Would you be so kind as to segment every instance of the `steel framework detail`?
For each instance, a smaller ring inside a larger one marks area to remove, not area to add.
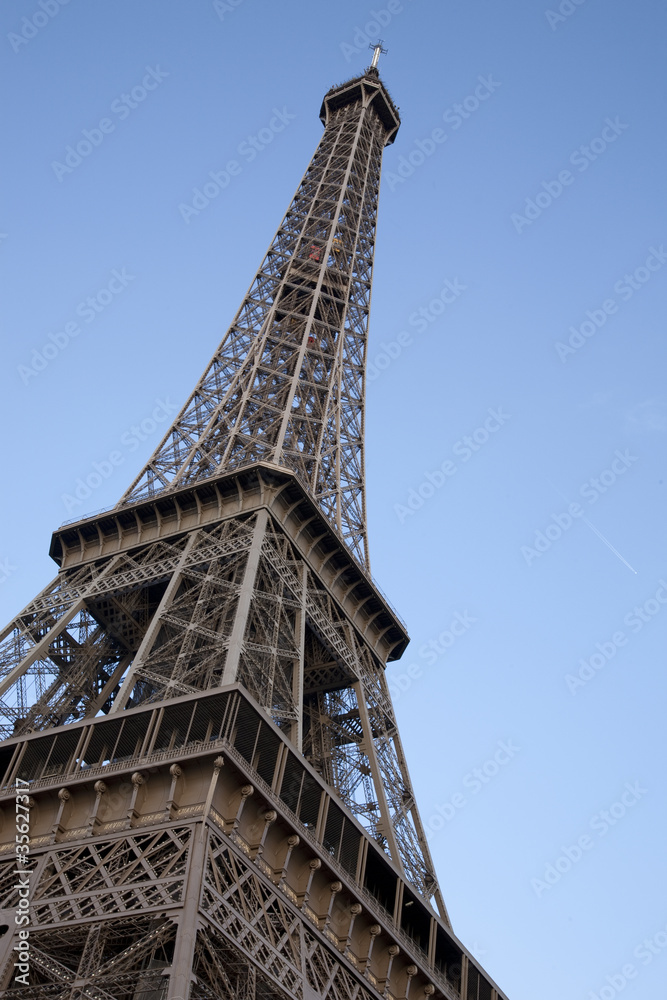
[[[54,533],[51,549],[59,574],[0,634],[0,793],[8,806],[23,787],[30,813],[30,978],[19,983],[13,976],[12,908],[19,905],[13,828],[0,828],[0,993],[11,1000],[412,1000],[498,1000],[503,997],[453,935],[413,792],[385,675],[386,662],[400,657],[409,640],[404,626],[369,575],[363,448],[365,367],[381,161],[400,124],[397,110],[377,74],[378,47],[366,73],[326,93],[320,114],[325,132],[232,325],[182,410],[146,465],[113,509],[63,526]]]

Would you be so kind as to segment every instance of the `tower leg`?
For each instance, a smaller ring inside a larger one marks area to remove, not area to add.
[[[243,647],[243,641],[250,605],[253,595],[256,576],[268,521],[268,511],[262,507],[257,515],[237,608],[222,679],[222,684],[234,683],[237,678],[237,673]]]
[[[195,960],[196,942],[198,929],[200,901],[206,853],[208,846],[208,833],[204,825],[193,838],[188,865],[184,896],[185,904],[180,914],[174,950],[173,971],[170,980],[167,1000],[188,1000],[193,976],[192,972]]]

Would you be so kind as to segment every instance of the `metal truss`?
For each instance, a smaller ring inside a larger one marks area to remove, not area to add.
[[[273,995],[281,1000],[299,996],[306,1000],[373,1000],[373,994],[362,986],[345,968],[331,948],[325,946],[308,929],[299,913],[254,867],[226,845],[221,838],[212,834],[208,844],[202,906],[212,925],[211,930],[198,941],[196,970],[202,968],[202,953],[221,956],[217,967],[229,967],[230,944],[256,962],[282,989]]]
[[[364,75],[329,91],[322,107],[323,137],[243,303],[192,395],[146,466],[113,510],[58,530],[51,548],[61,572],[0,634],[0,732],[7,775],[19,773],[53,815],[36,838],[29,987],[14,987],[6,965],[0,987],[10,1000],[379,1000],[409,1000],[435,992],[420,970],[426,958],[440,984],[436,999],[500,997],[466,960],[463,980],[454,970],[463,953],[453,940],[415,800],[385,677],[385,664],[404,650],[408,635],[368,573],[363,446],[366,348],[381,158],[400,125],[396,110],[373,66]],[[193,714],[160,739],[187,702],[250,697],[254,708],[229,708],[228,729]],[[205,776],[202,762],[215,739],[246,774],[240,793],[231,782],[212,804],[223,757],[215,758],[213,779]],[[0,910],[16,903],[15,866],[0,840]],[[334,904],[345,878],[356,880],[357,894],[374,911],[356,922],[362,903]],[[129,772],[113,818],[104,796],[119,767]],[[243,804],[259,787],[265,804],[246,820],[246,839],[239,833]],[[176,762],[180,728],[196,731],[189,764]],[[309,897],[321,860],[302,853],[318,842],[332,868]],[[279,821],[270,864],[261,857],[268,825]],[[46,786],[66,773],[78,787],[74,810],[69,789]],[[174,788],[189,767],[189,795],[179,807]],[[146,793],[147,771],[160,774],[161,783]],[[145,792],[152,802],[141,821],[138,803]],[[387,920],[402,944],[388,943]]]
[[[63,575],[19,615],[4,645],[1,684],[7,736],[45,729],[104,712],[109,713],[240,682],[329,782],[354,815],[404,871],[421,894],[443,907],[403,753],[381,662],[350,623],[331,594],[314,575],[285,532],[262,510],[248,517],[227,519],[211,529],[192,532],[173,545],[160,540],[97,566]]]
[[[192,394],[150,460],[122,498],[121,505],[260,459],[292,468],[316,498],[332,524],[362,562],[368,564],[363,447],[366,346],[382,152],[398,128],[398,116],[374,69],[363,78],[329,93],[325,99],[326,125],[323,137],[236,317]]]
[[[2,749],[2,807],[13,807],[15,779],[31,780],[30,985],[13,986],[13,938],[0,934],[0,989],[5,997],[68,1000],[342,1000],[413,1000],[424,995],[439,1000],[505,1000],[445,925],[344,809],[330,784],[310,766],[240,685],[108,717],[96,718],[37,739],[17,737]],[[20,900],[12,829],[0,839],[0,917],[5,929]]]
[[[164,1000],[171,978],[173,988],[173,963],[183,935],[180,931],[189,903],[200,929],[187,942],[191,954],[185,976],[191,1000],[372,1000],[377,996],[346,969],[335,949],[307,928],[298,908],[222,835],[209,832],[204,842],[194,828],[172,827],[162,832],[136,833],[83,845],[55,845],[42,857],[34,897],[34,922],[43,928],[31,933],[31,986],[5,989],[2,997],[15,1000]],[[5,862],[0,869],[0,900],[3,907],[16,902],[14,866]],[[196,896],[186,899],[187,888],[194,879],[198,884]],[[2,974],[7,987],[11,965]]]

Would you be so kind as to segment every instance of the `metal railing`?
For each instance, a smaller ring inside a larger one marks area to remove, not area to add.
[[[321,512],[329,528],[335,536],[348,556],[352,559],[356,567],[371,586],[377,591],[392,613],[407,632],[407,625],[369,570],[354,552],[335,526],[323,512]],[[167,487],[147,496],[129,503],[111,505],[92,512],[83,517],[76,517],[61,522],[60,529],[81,521],[87,521],[105,514],[114,512],[123,513],[134,509],[151,500],[171,496],[184,487],[180,484],[171,488]],[[280,466],[281,471],[289,473],[297,480],[311,500],[319,506],[317,499],[309,484],[297,471],[285,466]],[[256,460],[248,460],[225,472],[233,473],[256,464]],[[195,486],[215,476],[205,477],[190,485]]]
[[[221,752],[237,765],[239,771],[247,776],[265,799],[275,805],[276,809],[298,832],[317,854],[323,854],[326,865],[363,900],[368,910],[386,929],[388,933],[402,943],[407,953],[417,958],[423,967],[422,971],[429,976],[449,1000],[462,1000],[460,995],[451,983],[431,962],[427,953],[418,942],[402,929],[395,921],[393,916],[366,887],[357,882],[354,876],[328,850],[326,846],[315,834],[312,829],[304,825],[297,815],[253,768],[242,754],[224,736],[214,740],[196,742],[167,750],[155,752],[142,757],[133,755],[123,759],[48,775],[30,782],[29,792],[59,784],[107,776],[132,769],[138,770],[170,761],[181,761],[203,754],[212,754]],[[5,794],[13,794],[16,785],[5,785],[1,791]]]

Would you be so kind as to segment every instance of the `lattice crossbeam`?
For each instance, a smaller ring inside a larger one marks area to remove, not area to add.
[[[311,162],[241,306],[194,391],[151,458],[120,501],[124,504],[261,459],[285,465],[297,472],[358,558],[367,563],[363,445],[364,370],[382,149],[394,137],[399,119],[390,123],[379,113],[377,102],[382,85],[372,70],[348,100],[327,102],[326,128]]]

